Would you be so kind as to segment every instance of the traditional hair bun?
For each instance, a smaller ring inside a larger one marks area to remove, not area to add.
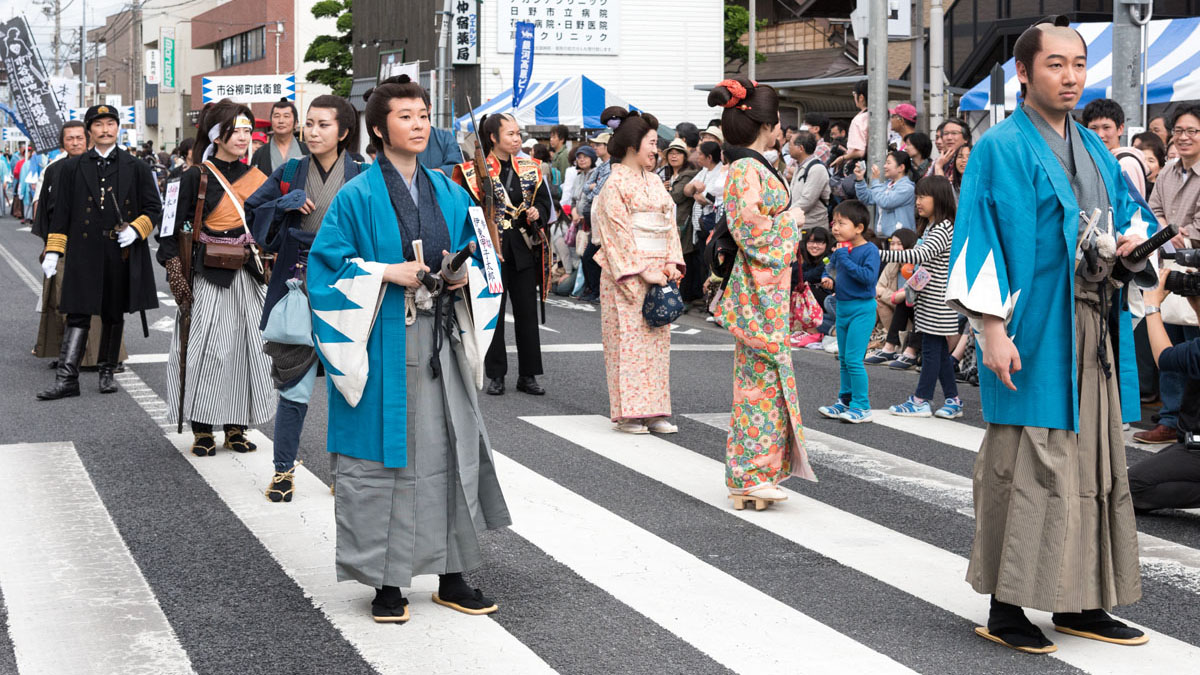
[[[400,85],[412,83],[413,81],[410,76],[406,74],[401,74],[387,78],[382,81],[375,87],[369,88],[363,95],[363,100],[368,101],[377,88],[385,85],[394,84]]]

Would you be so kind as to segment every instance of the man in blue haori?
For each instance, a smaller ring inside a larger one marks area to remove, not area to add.
[[[417,575],[440,575],[434,602],[468,614],[481,615],[496,611],[497,604],[466,584],[462,574],[483,564],[478,531],[507,526],[511,521],[499,483],[476,394],[483,377],[480,345],[488,345],[499,313],[499,288],[489,288],[476,263],[495,262],[487,241],[479,241],[468,194],[440,172],[420,167],[417,157],[429,141],[428,94],[404,75],[384,81],[370,92],[364,118],[373,143],[380,149],[375,164],[341,188],[328,210],[310,251],[307,281],[317,348],[327,373],[329,399],[328,448],[334,462],[337,576],[376,588],[371,615],[380,623],[403,623],[409,619],[408,599],[401,592]],[[486,253],[457,271],[442,262],[474,242]],[[437,277],[432,289],[422,282]]]
[[[1087,66],[1086,42],[1061,16],[1028,28],[1013,47],[1024,103],[1011,117],[987,132],[974,148],[963,181],[951,261],[947,303],[972,319],[985,369],[980,372],[984,419],[989,423],[974,471],[976,532],[966,579],[977,592],[992,595],[988,624],[975,630],[980,636],[1026,653],[1048,653],[1057,649],[1024,614],[1023,607],[1052,612],[1056,631],[1126,646],[1145,643],[1145,634],[1110,617],[1105,610],[1139,600],[1141,593],[1137,535],[1127,476],[1122,423],[1139,419],[1139,400],[1131,320],[1124,289],[1103,272],[1143,241],[1155,219],[1131,200],[1118,163],[1097,136],[1069,118],[1083,90]]]

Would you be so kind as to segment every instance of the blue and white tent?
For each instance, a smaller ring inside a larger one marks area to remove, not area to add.
[[[1151,104],[1200,99],[1200,16],[1180,19],[1154,20],[1147,25],[1147,74],[1146,103]],[[1112,78],[1112,24],[1108,22],[1071,24],[1084,38],[1088,46],[1088,65],[1086,86],[1077,107],[1081,108],[1091,101],[1100,98],[1111,98]],[[962,96],[959,108],[963,111],[982,111],[990,108],[990,79],[986,78]],[[1014,58],[1003,64],[1005,80],[1005,109],[1015,111],[1019,87]]]
[[[479,119],[486,114],[505,112],[513,115],[520,126],[561,124],[586,128],[601,128],[600,115],[605,108],[611,106],[629,106],[626,101],[585,76],[577,75],[560,80],[531,82],[520,105],[515,111],[512,107],[512,88],[507,89],[474,110],[475,118]],[[455,130],[474,131],[469,114],[455,119]]]

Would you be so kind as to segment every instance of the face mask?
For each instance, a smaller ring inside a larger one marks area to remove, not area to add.
[[[772,149],[764,152],[763,154],[765,159],[772,164],[778,161],[779,154],[776,150]]]

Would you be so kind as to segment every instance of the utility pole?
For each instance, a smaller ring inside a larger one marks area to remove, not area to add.
[[[931,0],[929,23],[930,37],[930,50],[929,79],[930,95],[929,128],[932,130],[942,123],[945,107],[943,96],[944,74],[943,70],[944,56],[944,47],[943,38],[944,24],[942,0]]]
[[[757,22],[756,13],[756,0],[748,0],[749,23],[748,66],[748,77],[751,82],[757,81],[756,74],[756,26]]]
[[[54,0],[54,18],[55,24],[53,40],[54,66],[54,74],[57,75],[61,67],[61,55],[60,55],[62,43],[61,32],[62,28],[61,15],[62,11],[61,0]]]
[[[82,0],[82,18],[80,28],[79,47],[80,51],[79,58],[80,87],[79,96],[79,104],[82,108],[86,106],[86,64],[85,60],[86,20],[86,4],[87,0]]]
[[[887,21],[889,13],[888,0],[870,0],[870,6],[868,41],[868,89],[869,135],[867,148],[868,170],[868,179],[870,175],[869,166],[882,166],[887,147],[888,130],[890,126],[888,107],[888,36]]]
[[[1150,21],[1152,10],[1152,0],[1115,0],[1113,4],[1112,44],[1112,97],[1121,107],[1125,114],[1127,135],[1130,128],[1144,128],[1143,64],[1144,50],[1142,43],[1143,26]],[[1128,137],[1122,141],[1127,144]]]
[[[918,114],[917,129],[928,131],[928,118],[926,113],[925,94],[925,29],[924,0],[914,0],[913,7],[913,38],[911,42],[911,59],[910,63],[911,97]]]

